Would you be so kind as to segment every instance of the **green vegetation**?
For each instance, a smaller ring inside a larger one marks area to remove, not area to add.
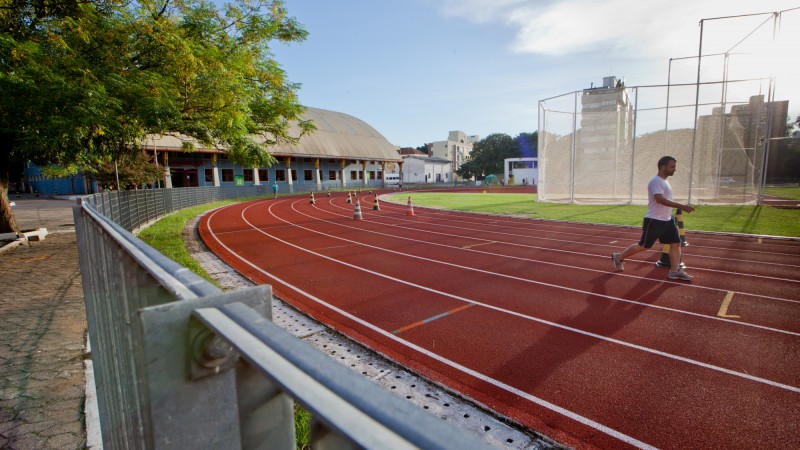
[[[188,222],[199,214],[230,204],[257,199],[263,197],[251,197],[217,202],[184,209],[161,219],[138,234],[139,238],[163,254],[200,276],[219,287],[217,283],[211,278],[203,268],[190,254],[185,244],[182,233]],[[295,417],[296,445],[298,450],[310,449],[310,429],[311,413],[295,404]]]
[[[480,213],[519,216],[524,217],[636,226],[640,224],[647,209],[645,205],[576,205],[538,202],[536,195],[526,194],[441,193],[413,193],[412,198],[413,205]],[[684,214],[684,222],[687,230],[697,230],[800,237],[800,210],[781,209],[765,206],[711,206],[699,205],[693,214]],[[407,199],[407,194],[396,194],[386,198],[403,204]]]
[[[792,187],[765,187],[765,194],[772,196],[780,197],[785,199],[792,200],[800,200],[800,186],[796,186]]]

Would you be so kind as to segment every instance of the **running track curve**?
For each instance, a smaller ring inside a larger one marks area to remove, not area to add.
[[[375,211],[373,195],[359,196],[363,220],[353,220],[353,207],[340,192],[330,197],[319,195],[313,205],[305,195],[240,203],[211,211],[198,226],[204,242],[219,256],[257,283],[271,284],[276,295],[310,315],[416,371],[528,427],[575,448],[800,448],[800,241],[687,232],[684,260],[695,279],[691,284],[666,280],[666,269],[654,266],[660,255],[657,249],[627,260],[625,273],[613,273],[609,254],[639,239],[639,230],[631,228],[512,218],[414,208],[415,215],[409,216],[405,205],[382,204]],[[683,216],[690,230],[691,215]]]

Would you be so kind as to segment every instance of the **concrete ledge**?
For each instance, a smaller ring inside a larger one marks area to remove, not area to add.
[[[12,241],[18,239],[19,237],[18,233],[14,232],[11,232],[7,233],[0,233],[0,241]]]
[[[1,254],[19,245],[24,241],[20,239],[18,239],[13,241],[5,243],[4,245],[0,246],[0,254]],[[0,243],[4,243],[1,240]]]
[[[44,240],[48,233],[47,228],[40,228],[38,229],[29,231],[25,231],[20,233],[20,238],[23,238],[29,241],[39,241]]]

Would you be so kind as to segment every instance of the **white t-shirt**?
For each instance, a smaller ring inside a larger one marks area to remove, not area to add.
[[[645,217],[663,221],[671,220],[672,216],[672,208],[661,204],[656,201],[655,196],[657,194],[661,194],[665,199],[672,200],[672,190],[670,185],[667,180],[657,175],[648,182],[648,211]]]

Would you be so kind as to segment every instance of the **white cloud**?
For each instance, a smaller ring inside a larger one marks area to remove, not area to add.
[[[669,58],[697,54],[700,19],[783,10],[798,6],[793,0],[764,0],[758,3],[744,4],[727,0],[676,0],[656,4],[648,1],[632,2],[625,0],[568,0],[546,1],[502,0],[440,0],[439,5],[443,15],[461,17],[477,23],[495,22],[516,29],[515,41],[508,43],[515,52],[551,55],[566,55],[590,51],[604,51],[615,57]],[[739,33],[769,16],[729,21],[737,23]],[[732,47],[740,37],[733,31],[728,41]],[[726,46],[723,38],[720,45]]]

